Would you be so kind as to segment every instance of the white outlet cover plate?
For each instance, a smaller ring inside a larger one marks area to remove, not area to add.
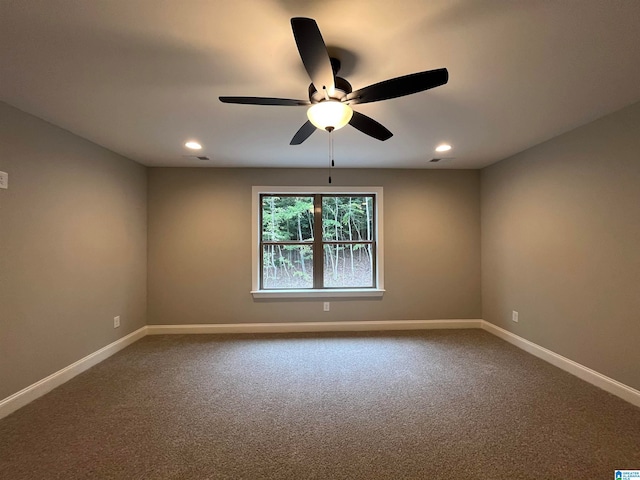
[[[8,173],[6,172],[0,172],[0,188],[3,189],[8,189]]]

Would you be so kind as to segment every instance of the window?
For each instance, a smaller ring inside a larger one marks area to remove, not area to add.
[[[253,297],[286,297],[381,296],[383,292],[382,231],[382,188],[307,187],[253,187]]]

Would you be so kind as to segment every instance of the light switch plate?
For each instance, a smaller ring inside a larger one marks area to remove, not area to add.
[[[3,189],[8,189],[8,173],[6,172],[0,172],[0,188]]]

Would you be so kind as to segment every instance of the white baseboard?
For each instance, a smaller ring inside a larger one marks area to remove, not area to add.
[[[288,333],[321,332],[370,331],[394,330],[443,329],[457,329],[482,328],[482,319],[455,319],[453,320],[409,320],[387,321],[355,321],[333,322],[307,322],[273,323],[221,324],[164,325],[147,325],[149,335],[168,334],[212,334],[235,333]]]
[[[147,327],[145,326],[106,346],[68,366],[31,385],[0,401],[0,419],[6,416],[36,399],[102,361],[131,344],[147,335]]]
[[[543,347],[538,345],[484,320],[481,323],[481,328],[490,333],[555,366],[591,384],[619,397],[636,406],[640,407],[640,391],[626,385]]]

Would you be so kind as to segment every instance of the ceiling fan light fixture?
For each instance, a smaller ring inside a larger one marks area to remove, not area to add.
[[[352,119],[353,111],[349,105],[336,100],[325,100],[311,106],[307,111],[307,116],[313,125],[320,129],[330,131],[339,129],[345,126]]]
[[[350,83],[344,78],[337,76],[341,65],[339,59],[330,57],[316,21],[305,17],[293,17],[290,22],[297,49],[305,69],[311,80],[308,90],[309,100],[300,100],[285,98],[261,97],[238,97],[222,96],[218,99],[224,103],[251,105],[288,106],[310,106],[307,111],[308,120],[300,127],[291,140],[290,145],[299,145],[312,135],[317,128],[331,132],[342,127],[348,123],[358,131],[383,142],[394,136],[387,128],[373,119],[357,111],[351,110],[351,105],[376,102],[410,95],[446,84],[449,78],[447,68],[442,68],[414,73],[385,80],[354,91]]]

